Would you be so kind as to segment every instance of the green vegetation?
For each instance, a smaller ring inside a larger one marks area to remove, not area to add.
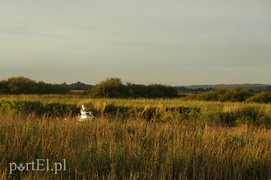
[[[93,98],[173,98],[178,97],[178,92],[176,88],[169,86],[155,84],[147,85],[149,86],[144,85],[128,83],[124,85],[119,78],[109,78],[99,83],[94,86],[83,84],[85,83],[78,82],[68,85],[66,83],[60,84],[52,84],[41,82],[43,81],[38,82],[22,76],[12,77],[7,80],[0,81],[0,94],[66,94],[72,92],[80,92],[84,94],[89,94]]]
[[[251,92],[258,93],[264,91],[266,91],[271,92],[271,85],[265,84],[218,84],[216,85],[201,85],[183,86],[177,86],[178,90],[179,90],[182,92],[195,92],[193,93],[208,91],[217,89],[222,88],[228,88],[226,89],[233,88],[240,87],[240,88],[248,90]]]
[[[106,80],[105,80],[94,86],[90,89],[90,96],[93,98],[166,98],[174,98],[178,97],[178,92],[176,88],[168,86],[162,85],[153,84],[148,86],[129,83],[126,84],[128,85],[124,85],[119,78],[110,78]]]
[[[211,101],[219,101],[223,102],[227,101],[234,102],[242,102],[253,95],[252,93],[244,89],[240,88],[228,88],[230,89],[224,88],[219,88],[219,89],[201,93],[193,95],[190,97],[189,98],[198,100]]]
[[[60,84],[52,84],[41,82],[43,81],[38,82],[22,76],[17,76],[19,77],[12,77],[7,80],[2,80],[0,83],[0,94],[47,94],[51,93],[60,94],[68,93],[69,91],[68,86],[67,88],[66,84],[58,85]]]
[[[83,99],[84,96],[56,95],[44,95],[40,96],[34,95],[15,95],[5,96],[0,97],[0,112],[16,114],[32,114],[39,118],[40,116],[73,118],[76,114],[76,109],[83,104],[99,118],[104,118],[124,120],[131,119],[140,119],[150,121],[162,122],[185,121],[198,121],[211,124],[218,124],[226,126],[237,126],[240,124],[245,124],[264,127],[268,128],[271,127],[271,108],[270,104],[249,103],[231,102],[216,102],[196,101],[177,99],[133,99],[129,100],[125,99]]]
[[[271,97],[270,92],[266,92],[254,93],[246,89],[238,87],[232,88],[221,88],[215,89],[209,88],[203,89],[203,88],[192,90],[194,89],[189,89],[164,85],[156,84],[145,85],[129,83],[123,84],[120,78],[109,78],[93,86],[78,82],[69,85],[65,83],[61,84],[53,84],[45,83],[41,81],[37,82],[25,77],[20,76],[18,77],[12,77],[7,80],[0,81],[0,94],[66,94],[71,93],[76,94],[87,95],[92,98],[123,98],[121,99],[130,98],[136,99],[139,98],[181,98],[193,100],[209,101],[232,102],[244,102],[271,103]],[[187,92],[194,92],[192,94],[187,94]],[[182,93],[186,92],[185,94]]]
[[[253,93],[247,90],[240,88],[218,88],[218,89],[200,93],[198,94],[192,94],[184,98],[194,100],[210,101],[212,101],[227,102],[225,101],[232,102],[242,102],[246,101],[248,102],[267,103],[271,103],[271,93],[269,92],[262,92],[257,94],[253,94]]]
[[[247,99],[247,102],[251,102],[264,103],[271,103],[271,92],[262,92],[258,94],[255,94],[257,95],[251,97]]]

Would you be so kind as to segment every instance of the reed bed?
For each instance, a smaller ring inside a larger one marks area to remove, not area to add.
[[[75,95],[1,95],[0,100],[0,179],[271,179],[271,104],[196,101],[177,99],[90,99],[85,96]],[[49,159],[51,163],[66,160],[67,169],[56,174],[51,171],[15,171],[10,175],[10,162],[21,163],[31,162],[37,159]],[[73,108],[83,104],[97,116],[97,120],[78,123],[70,113]],[[62,117],[67,117],[68,121],[63,121]]]
[[[148,122],[143,119],[128,119],[130,120],[101,118],[94,121],[79,123],[73,120],[62,122],[45,116],[37,117],[33,114],[21,114],[1,113],[0,118],[0,179],[7,179],[271,179],[271,130],[264,128],[249,126],[245,124],[234,127],[215,126],[197,121]],[[67,163],[67,170],[55,174],[50,171],[39,172],[35,171],[17,171],[9,175],[9,162],[30,162],[36,159],[48,159],[52,162],[57,162],[66,159]],[[230,111],[226,107],[225,111]]]

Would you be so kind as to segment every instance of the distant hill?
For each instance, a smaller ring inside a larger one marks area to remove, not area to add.
[[[238,87],[246,89],[254,92],[267,91],[271,91],[271,85],[265,84],[251,84],[245,83],[247,84],[226,84],[208,85],[199,85],[181,86],[177,86],[177,88],[181,91],[204,91],[213,89],[224,88],[234,88]]]

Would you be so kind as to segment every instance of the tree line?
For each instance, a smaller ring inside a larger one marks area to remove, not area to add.
[[[18,76],[16,77],[12,77],[5,80],[0,81],[0,94],[66,94],[70,92],[70,90],[85,90],[91,86],[87,85],[78,81],[78,82],[69,85],[65,83],[60,84],[56,84],[46,83],[42,81],[37,82],[28,78],[22,76]]]
[[[131,83],[123,84],[120,78],[107,78],[106,80],[102,81],[94,86],[90,87],[89,93],[92,98],[172,98],[179,97],[178,92],[178,91],[175,87],[157,84],[144,85],[140,84],[135,84]]]
[[[66,94],[71,92],[71,90],[80,90],[92,98],[169,98],[178,97],[178,90],[174,87],[164,85],[156,84],[147,85],[135,84],[131,83],[123,84],[120,78],[109,78],[93,86],[78,82],[69,85],[65,83],[59,84],[54,84],[46,83],[42,81],[37,82],[28,78],[21,76],[13,77],[0,81],[0,94]]]
[[[193,100],[216,101],[245,102],[271,103],[271,92],[264,92],[256,93],[239,87],[235,88],[229,88],[207,89],[203,92],[197,92],[186,94],[181,94],[179,89],[176,87],[158,84],[154,84],[146,85],[129,83],[123,84],[120,78],[108,78],[95,85],[89,85],[82,83],[79,81],[75,83],[71,84],[61,83],[63,84],[54,84],[46,83],[42,81],[37,82],[28,78],[21,76],[16,77],[12,77],[5,80],[0,81],[0,94],[66,94],[71,92],[71,90],[78,90],[88,96],[92,98],[177,98],[181,97],[185,99]]]

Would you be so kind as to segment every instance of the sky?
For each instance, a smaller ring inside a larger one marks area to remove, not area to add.
[[[30,0],[0,0],[0,81],[13,76],[24,76],[37,81],[42,81],[50,83],[73,83],[78,81],[88,84],[94,84],[114,76],[122,79],[123,83],[130,82],[138,84],[148,84],[152,83],[170,85],[228,84],[253,83],[271,84],[271,0],[265,0],[135,0],[48,0],[44,1]]]

